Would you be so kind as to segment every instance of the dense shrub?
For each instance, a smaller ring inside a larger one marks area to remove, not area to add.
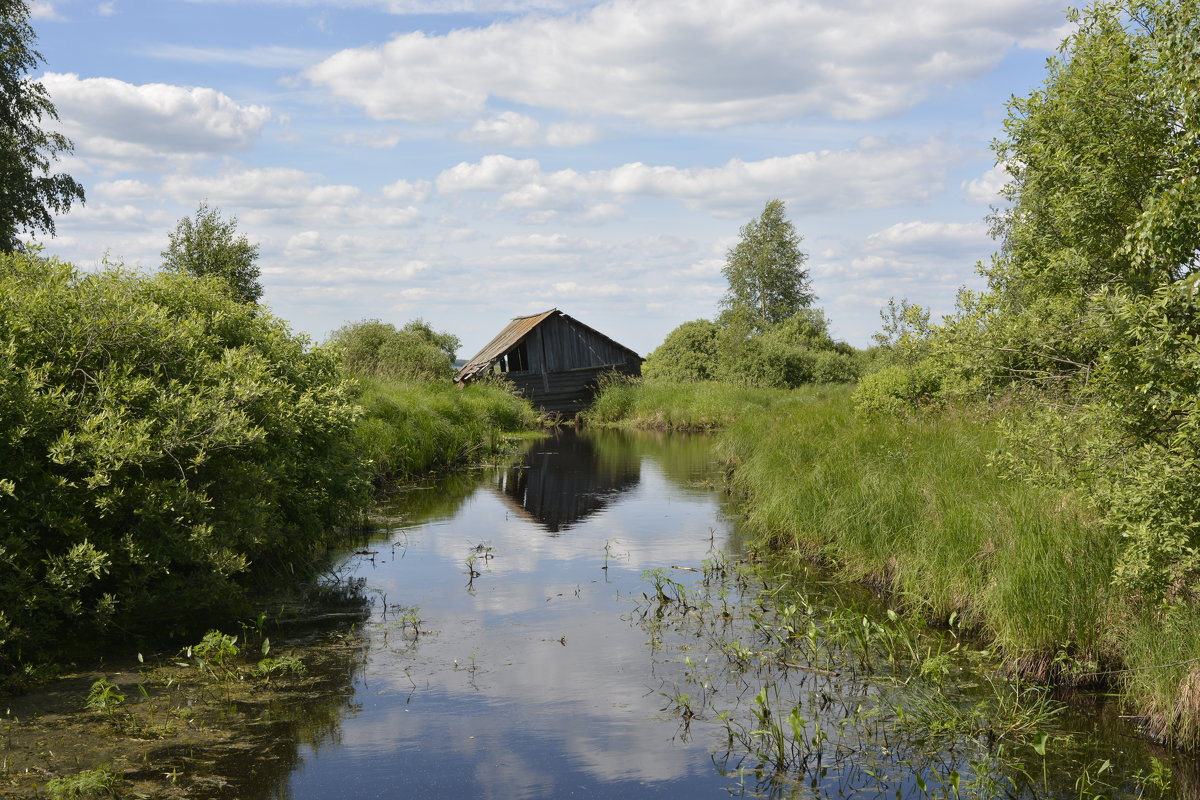
[[[815,383],[851,383],[857,380],[862,373],[862,361],[856,353],[849,353],[838,350],[825,350],[816,352],[812,368],[811,380]]]
[[[684,323],[671,332],[660,346],[650,353],[643,365],[643,375],[649,379],[669,381],[697,381],[714,379],[717,361],[719,325],[710,321],[701,319]]]
[[[333,333],[327,345],[339,353],[346,371],[358,376],[391,381],[418,380],[447,380],[453,377],[453,360],[461,341],[451,334],[434,332],[423,320],[417,319],[398,329],[394,325],[376,320],[364,320],[346,325]]]
[[[942,386],[942,372],[933,361],[922,360],[910,365],[896,364],[886,366],[862,377],[853,395],[854,406],[860,411],[868,413],[884,413],[899,414],[918,406],[938,403]]]
[[[741,323],[735,314],[725,313],[715,322],[700,320],[685,323],[670,333],[665,341],[646,360],[642,372],[648,380],[683,382],[711,380],[757,388],[792,388],[812,382],[850,382],[856,379],[860,371],[857,353],[851,346],[833,340],[828,334],[828,322],[820,310],[802,309],[790,317],[758,333]]]
[[[792,388],[812,381],[816,355],[814,351],[777,342],[763,336],[745,340],[733,346],[724,353],[717,372],[717,378],[725,382],[759,388]]]
[[[354,448],[353,431],[359,414],[330,352],[312,349],[269,312],[236,302],[218,281],[169,272],[150,277],[118,269],[83,275],[70,265],[34,254],[0,254],[0,667],[68,635],[116,625],[123,631],[177,626],[236,601],[247,575],[306,561],[329,540],[331,529],[359,507],[367,488],[365,466]]]

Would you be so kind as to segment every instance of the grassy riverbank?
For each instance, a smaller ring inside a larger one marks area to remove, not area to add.
[[[496,452],[503,447],[506,437],[532,429],[536,423],[536,413],[528,401],[498,384],[477,383],[460,389],[448,381],[387,381],[362,379],[359,400],[366,413],[354,432],[359,452],[369,461],[377,484],[406,480],[436,468],[472,461]]]
[[[808,387],[788,392],[760,392],[716,384],[646,384],[612,388],[598,400],[591,421],[650,427],[704,428],[725,422],[716,444],[754,545],[792,559],[821,559],[848,579],[868,582],[894,594],[900,604],[935,620],[967,622],[993,643],[1012,667],[1041,680],[1119,685],[1154,735],[1191,743],[1196,737],[1196,697],[1197,616],[1175,610],[1169,620],[1111,585],[1121,542],[1098,516],[1070,494],[1004,478],[989,460],[1002,443],[993,421],[965,412],[875,418],[856,415],[850,401],[851,387]]]

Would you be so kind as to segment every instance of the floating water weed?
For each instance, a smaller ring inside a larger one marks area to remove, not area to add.
[[[665,569],[659,568],[644,571],[642,577],[644,581],[648,581],[653,583],[655,593],[654,600],[657,604],[656,613],[661,615],[666,607],[674,605],[685,611],[690,607],[687,597],[688,591],[682,584],[669,577]],[[650,600],[650,596],[642,595],[646,600]]]
[[[269,682],[272,678],[288,675],[298,677],[305,675],[307,670],[305,666],[299,659],[292,656],[282,656],[275,658],[263,658],[250,670],[253,676]]]
[[[1084,758],[1081,746],[1060,722],[1064,707],[1042,686],[1008,678],[989,651],[973,648],[953,630],[933,630],[922,620],[889,609],[874,613],[821,601],[798,590],[763,581],[761,568],[731,564],[725,572],[701,569],[695,585],[685,586],[664,570],[648,570],[635,621],[652,633],[652,657],[676,679],[662,693],[685,732],[695,736],[696,725],[711,726],[722,745],[713,754],[714,765],[733,782],[732,791],[774,797],[875,796],[879,797],[1012,799],[1067,798],[1094,800],[1101,791],[1111,800],[1163,796],[1151,778],[1139,778],[1126,753],[1121,755],[1134,777],[1114,789],[1106,784],[1116,768],[1100,771],[1104,759]]]

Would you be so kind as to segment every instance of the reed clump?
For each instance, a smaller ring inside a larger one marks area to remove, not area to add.
[[[1120,622],[1124,613],[1110,583],[1119,544],[1073,495],[1007,478],[989,462],[1002,440],[992,421],[966,412],[946,411],[874,418],[854,412],[849,386],[808,386],[789,391],[758,390],[712,383],[670,384],[649,382],[619,387],[619,396],[601,395],[590,420],[652,427],[721,428],[715,444],[754,545],[794,559],[815,559],[828,564],[846,579],[869,583],[894,594],[900,602],[934,620],[957,619],[993,641],[1013,668],[1035,679],[1085,683],[1121,661]]]
[[[848,578],[879,584],[934,619],[946,620],[954,615],[981,630],[1001,648],[1013,665],[1039,679],[1074,679],[1113,659],[1108,633],[1116,611],[1109,584],[1116,555],[1114,543],[1094,517],[1069,495],[1007,479],[989,465],[989,456],[1000,444],[993,425],[965,414],[918,415],[907,417],[864,418],[853,413],[846,390],[830,389],[786,399],[761,416],[741,418],[721,434],[716,447],[729,468],[731,489],[740,497],[747,525],[760,544],[773,551],[823,559]]]
[[[376,483],[381,484],[408,479],[437,468],[472,461],[502,449],[508,436],[534,428],[537,414],[528,401],[500,383],[479,383],[460,388],[447,381],[395,381],[361,378],[359,402],[366,411],[355,432],[360,451],[370,461]]]
[[[681,383],[649,380],[617,379],[607,383],[585,416],[591,424],[624,425],[654,430],[703,431],[725,427],[740,418],[761,413],[790,394],[786,390],[762,389],[708,381]]]

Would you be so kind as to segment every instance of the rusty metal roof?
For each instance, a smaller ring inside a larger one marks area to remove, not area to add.
[[[556,308],[536,315],[514,318],[507,326],[460,369],[454,379],[459,382],[470,379],[487,370],[493,362],[513,348],[542,322],[560,311]]]

